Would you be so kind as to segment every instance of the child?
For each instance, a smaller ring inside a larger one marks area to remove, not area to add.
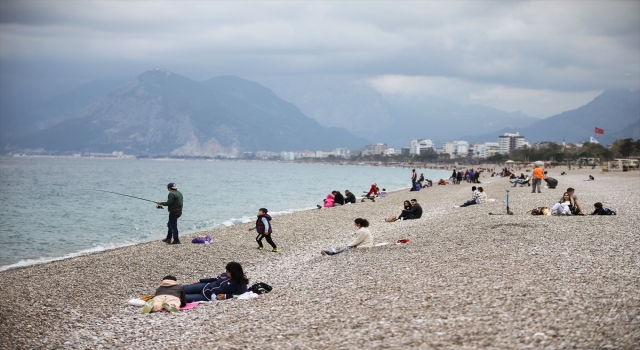
[[[259,245],[259,250],[264,250],[262,242],[262,238],[266,238],[267,241],[273,248],[272,252],[279,252],[278,248],[271,238],[272,231],[272,227],[270,224],[271,216],[267,214],[267,208],[260,208],[258,213],[258,217],[256,221],[256,225],[247,231],[256,230],[258,234],[255,240]]]
[[[169,275],[164,277],[160,285],[157,289],[154,298],[148,300],[142,309],[142,313],[147,313],[160,311],[162,309],[171,312],[178,312],[180,307],[184,307],[186,304],[185,294],[183,286],[177,283],[176,277]]]
[[[612,210],[607,208],[603,208],[603,207],[602,203],[598,202],[597,201],[594,205],[594,211],[589,215],[617,215],[616,212],[612,211]]]

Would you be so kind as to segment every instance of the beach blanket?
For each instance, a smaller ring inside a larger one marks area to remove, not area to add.
[[[179,310],[182,311],[189,310],[194,308],[200,303],[196,302],[191,302],[193,303],[186,303],[186,305],[185,306],[180,308]],[[167,312],[166,310],[162,309],[158,312]]]

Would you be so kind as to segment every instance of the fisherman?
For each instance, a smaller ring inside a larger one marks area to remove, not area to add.
[[[169,212],[169,219],[167,224],[168,228],[168,232],[166,238],[162,241],[168,244],[180,244],[179,235],[177,224],[178,218],[180,218],[182,213],[183,205],[183,197],[181,193],[177,189],[177,185],[172,182],[167,185],[167,190],[169,191],[168,198],[167,202],[155,202],[159,205],[166,206]],[[173,236],[173,242],[171,241]]]

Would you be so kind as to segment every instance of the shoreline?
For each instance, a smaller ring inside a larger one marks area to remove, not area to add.
[[[3,289],[9,302],[0,311],[4,324],[0,332],[6,344],[25,348],[170,347],[245,347],[323,348],[330,344],[348,348],[483,347],[506,348],[518,346],[631,348],[640,341],[640,280],[640,233],[636,232],[640,216],[640,173],[592,173],[597,181],[583,182],[592,169],[573,170],[566,176],[557,176],[562,167],[549,170],[561,182],[556,190],[542,189],[542,194],[530,194],[531,187],[511,188],[506,178],[481,177],[481,185],[495,202],[458,209],[451,208],[469,199],[471,184],[435,186],[418,192],[394,191],[385,198],[324,210],[307,210],[274,217],[274,239],[282,253],[259,252],[246,223],[194,233],[184,238],[206,233],[215,238],[212,246],[185,243],[171,247],[157,240],[42,264],[10,269],[0,273],[9,282]],[[274,286],[274,291],[257,299],[216,303],[180,313],[141,315],[138,308],[125,305],[128,299],[153,292],[162,276],[172,273],[181,283],[221,272],[228,260],[241,262],[251,283],[262,281]],[[586,212],[596,200],[619,212],[615,217],[535,217],[524,213],[534,207],[553,205],[566,187],[575,187]],[[375,243],[390,242],[409,237],[411,243],[353,250],[330,258],[319,255],[322,248],[343,245],[351,239],[355,217],[369,219]],[[382,219],[399,213],[404,199],[417,198],[425,213],[421,219],[386,224]],[[512,216],[490,216],[487,212],[504,212],[504,189],[510,189]],[[262,326],[266,317],[270,327]]]

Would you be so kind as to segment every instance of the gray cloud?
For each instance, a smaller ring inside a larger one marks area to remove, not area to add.
[[[0,71],[16,65],[58,67],[47,74],[69,75],[81,80],[157,67],[163,67],[198,80],[221,74],[241,75],[356,74],[374,79],[380,91],[387,91],[384,77],[401,76],[412,78],[413,85],[406,91],[395,89],[396,93],[415,93],[426,90],[414,87],[417,81],[432,82],[435,78],[444,77],[463,86],[455,95],[439,95],[460,102],[476,103],[483,101],[493,106],[514,105],[500,102],[500,96],[486,91],[503,91],[510,96],[524,96],[525,90],[538,97],[560,92],[583,97],[608,88],[639,88],[640,82],[640,1],[508,1],[348,2],[261,2],[59,1],[1,1],[0,6]],[[541,110],[522,108],[526,112],[545,116],[567,106],[557,104]],[[537,102],[522,100],[523,105],[534,106]]]

